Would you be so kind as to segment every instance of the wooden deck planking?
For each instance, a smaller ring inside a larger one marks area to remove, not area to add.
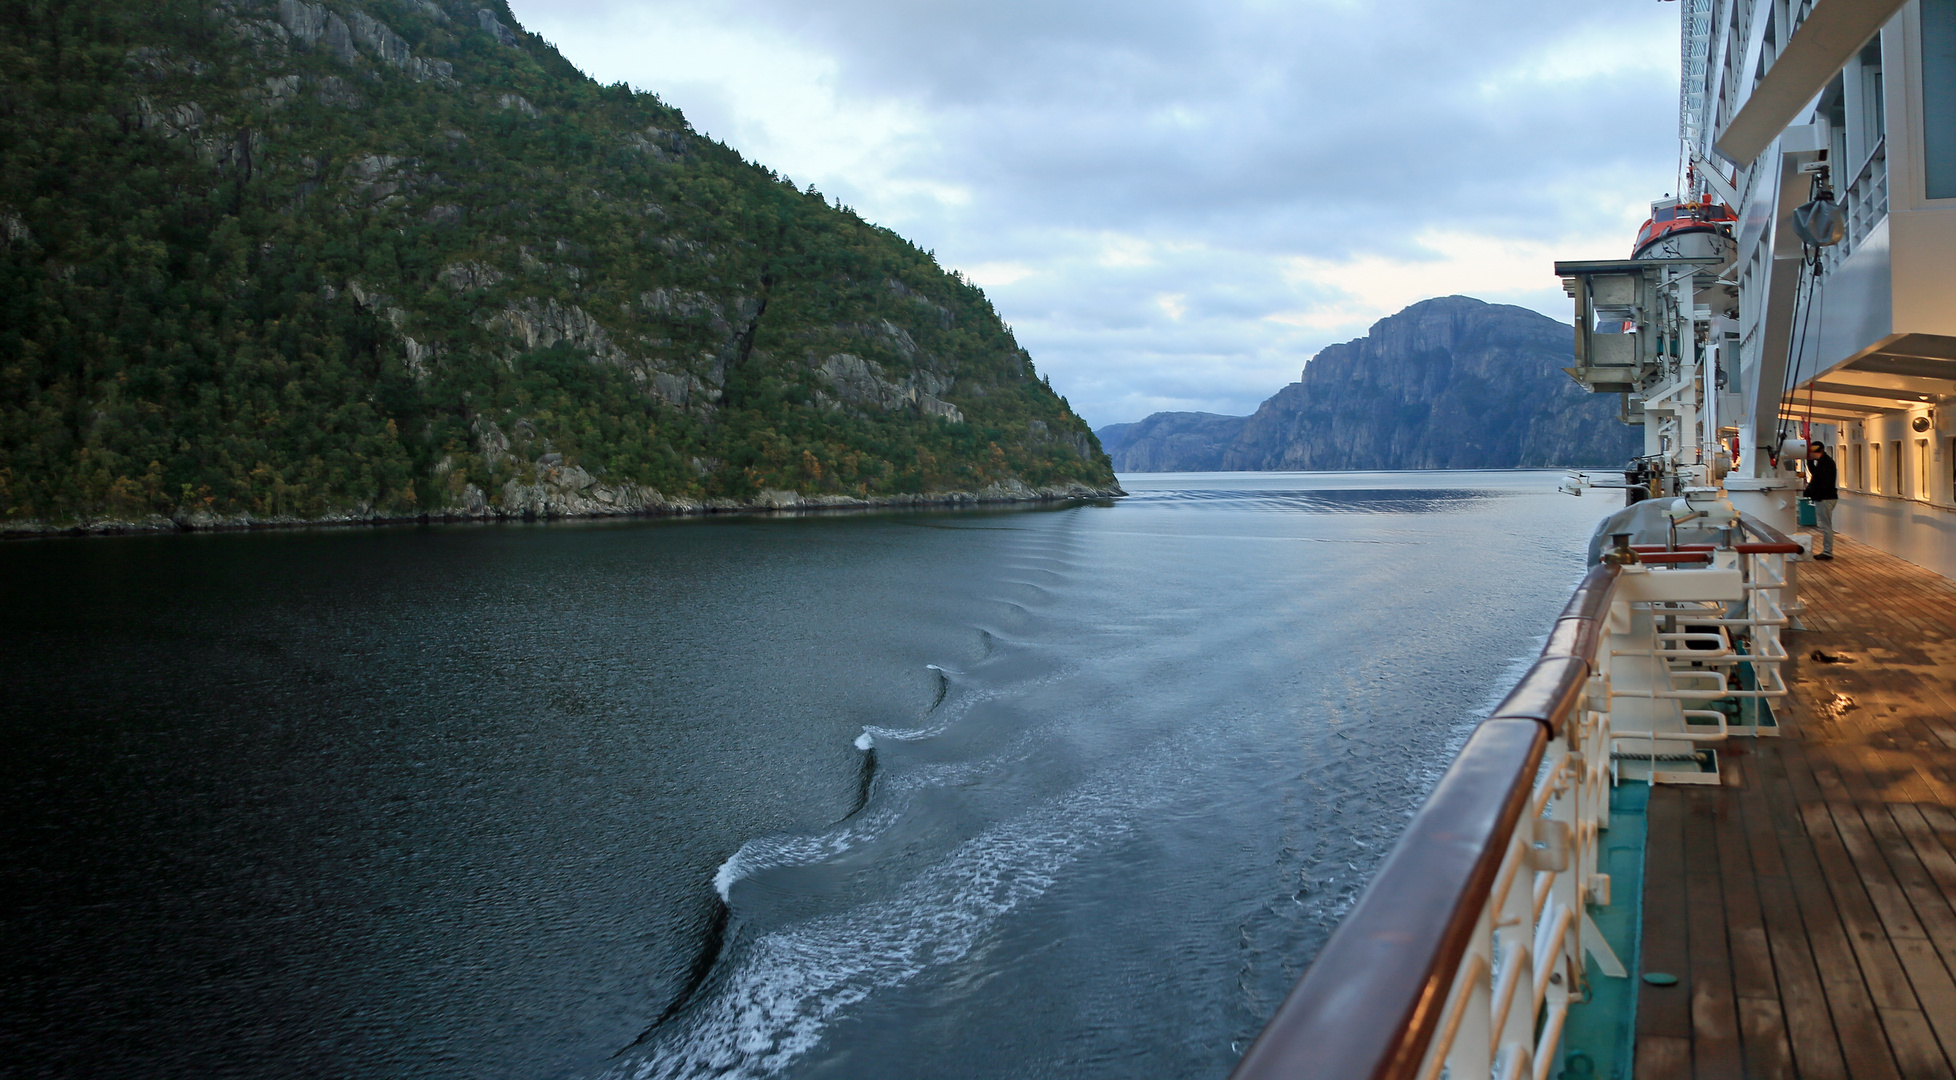
[[[1755,872],[1741,813],[1727,813],[1715,821],[1716,861],[1721,877],[1721,895],[1734,994],[1737,999],[1777,1000],[1777,987],[1766,928],[1754,876]]]
[[[1682,1038],[1688,1041],[1692,1031],[1690,1004],[1690,960],[1688,944],[1689,911],[1685,883],[1684,807],[1681,799],[1652,800],[1649,807],[1645,875],[1645,926],[1642,947],[1644,969],[1677,975],[1679,993],[1646,996],[1638,1016],[1638,1034]]]
[[[1800,567],[1805,630],[1788,633],[1790,698],[1780,707],[1782,739],[1734,740],[1723,749],[1720,788],[1658,789],[1650,800],[1642,970],[1676,973],[1679,986],[1640,988],[1637,1077],[1956,1078],[1956,583],[1843,537],[1836,543],[1840,560]]]
[[[1737,1076],[1742,1072],[1742,1051],[1738,1036],[1738,1021],[1729,950],[1726,904],[1718,861],[1716,821],[1723,809],[1713,798],[1715,790],[1685,792],[1684,855],[1689,979],[1680,983],[1689,986],[1694,1075],[1701,1077]]]
[[[1744,1075],[1755,1080],[1793,1080],[1796,1076],[1785,1024],[1778,1001],[1773,999],[1741,997],[1738,1002],[1746,1071]]]
[[[1919,805],[1898,805],[1887,808],[1891,817],[1947,903],[1956,905],[1956,860],[1941,843]]]

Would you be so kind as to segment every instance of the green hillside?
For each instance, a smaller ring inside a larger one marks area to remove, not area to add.
[[[233,0],[0,0],[0,526],[72,523],[634,511],[689,504],[886,497],[932,492],[1114,486],[1112,469],[1087,427],[1043,381],[981,292],[903,239],[699,135],[655,96],[595,83],[515,22],[503,2]]]

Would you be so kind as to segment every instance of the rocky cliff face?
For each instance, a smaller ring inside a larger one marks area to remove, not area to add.
[[[593,82],[515,21],[503,0],[96,0],[21,6],[0,24],[0,529],[59,523],[277,521],[449,514],[645,512],[663,507],[883,501],[1113,488],[1112,469],[1084,424],[1044,382],[980,291],[907,241],[692,130],[682,115],[652,95]]]
[[[1118,472],[1216,471],[1224,468],[1224,457],[1240,435],[1247,417],[1195,412],[1165,412],[1151,415],[1140,422],[1100,428],[1096,433]]]
[[[1300,380],[1278,392],[1248,418],[1210,417],[1206,414],[1157,414],[1130,427],[1113,451],[1117,469],[1147,471],[1213,468],[1239,470],[1451,469],[1613,465],[1641,451],[1640,433],[1617,420],[1617,399],[1585,393],[1562,373],[1570,354],[1570,327],[1531,310],[1455,296],[1423,301],[1375,324],[1365,338],[1325,348],[1307,364]],[[1231,435],[1229,420],[1241,426]]]

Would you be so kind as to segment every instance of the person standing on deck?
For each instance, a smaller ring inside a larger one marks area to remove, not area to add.
[[[1815,440],[1808,445],[1808,469],[1809,481],[1802,494],[1814,504],[1816,521],[1821,532],[1823,544],[1822,551],[1813,557],[1819,560],[1831,560],[1834,541],[1833,515],[1838,501],[1837,472],[1836,462],[1827,452],[1823,442]]]

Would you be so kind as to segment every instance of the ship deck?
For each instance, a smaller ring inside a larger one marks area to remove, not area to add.
[[[1833,562],[1801,565],[1804,630],[1788,634],[1790,699],[1780,711],[1782,738],[1732,739],[1721,748],[1720,786],[1659,788],[1649,798],[1641,970],[1677,975],[1677,986],[1639,985],[1634,1074],[1640,1078],[1956,1078],[1956,582],[1843,537]]]

